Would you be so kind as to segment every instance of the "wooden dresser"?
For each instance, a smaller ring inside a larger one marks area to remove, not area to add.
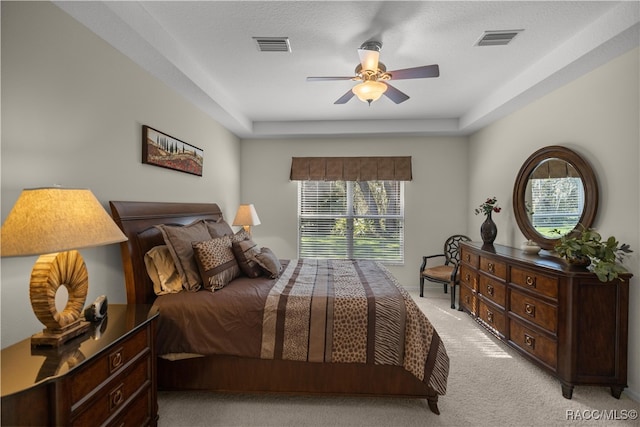
[[[627,347],[629,274],[622,275],[624,281],[600,282],[595,275],[583,268],[569,266],[564,260],[550,254],[528,255],[519,249],[498,245],[485,245],[475,242],[462,243],[461,250],[460,308],[470,314],[484,327],[534,363],[547,370],[560,380],[564,397],[570,399],[575,385],[597,385],[610,387],[613,396],[619,398],[627,383]]]
[[[80,426],[95,425],[140,426],[157,424],[157,393],[155,363],[155,330],[158,313],[149,314],[150,305],[109,305],[107,316],[101,324],[92,325],[90,332],[56,348],[31,347],[30,338],[2,350],[1,359],[2,425],[49,425]]]

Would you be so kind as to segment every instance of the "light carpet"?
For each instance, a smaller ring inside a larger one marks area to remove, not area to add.
[[[450,309],[449,295],[442,292],[442,286],[425,288],[425,298],[420,298],[416,289],[409,292],[433,324],[443,340],[450,358],[450,371],[447,394],[439,398],[440,415],[432,414],[424,400],[399,398],[319,397],[279,395],[221,394],[206,392],[158,392],[159,426],[324,426],[503,426],[552,426],[581,424],[593,426],[606,426],[640,425],[637,418],[640,404],[631,400],[624,392],[620,400],[611,397],[609,388],[581,386],[575,387],[572,400],[563,398],[559,381],[532,364],[484,330],[465,313]]]

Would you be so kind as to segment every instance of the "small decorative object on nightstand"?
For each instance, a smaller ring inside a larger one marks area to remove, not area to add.
[[[88,291],[88,276],[84,260],[76,249],[98,246],[121,242],[128,240],[89,189],[53,188],[24,189],[2,226],[1,233],[1,257],[40,255],[32,271],[30,283],[30,300],[35,315],[47,328],[32,337],[32,345],[58,346],[69,340],[86,332],[90,325],[80,319]],[[68,290],[68,300],[63,311],[58,313],[55,302],[56,293],[62,285]]]
[[[239,206],[239,207],[233,222],[232,225],[237,226],[242,226],[251,235],[251,227],[257,225],[261,224],[261,223],[253,204],[243,204]]]

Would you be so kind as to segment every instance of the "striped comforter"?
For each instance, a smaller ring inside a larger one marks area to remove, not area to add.
[[[261,358],[317,362],[360,363],[386,364],[401,366],[441,395],[446,394],[449,360],[443,344],[434,328],[406,291],[385,267],[374,261],[298,259],[289,262],[281,276],[268,293],[263,312]]]

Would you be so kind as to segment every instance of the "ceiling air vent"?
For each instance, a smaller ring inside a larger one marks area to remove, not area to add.
[[[259,51],[264,52],[291,52],[291,49],[289,39],[286,37],[252,37],[256,42],[258,46]]]
[[[506,45],[510,43],[522,30],[507,30],[505,31],[485,31],[481,38],[477,41],[476,46],[495,46]]]

